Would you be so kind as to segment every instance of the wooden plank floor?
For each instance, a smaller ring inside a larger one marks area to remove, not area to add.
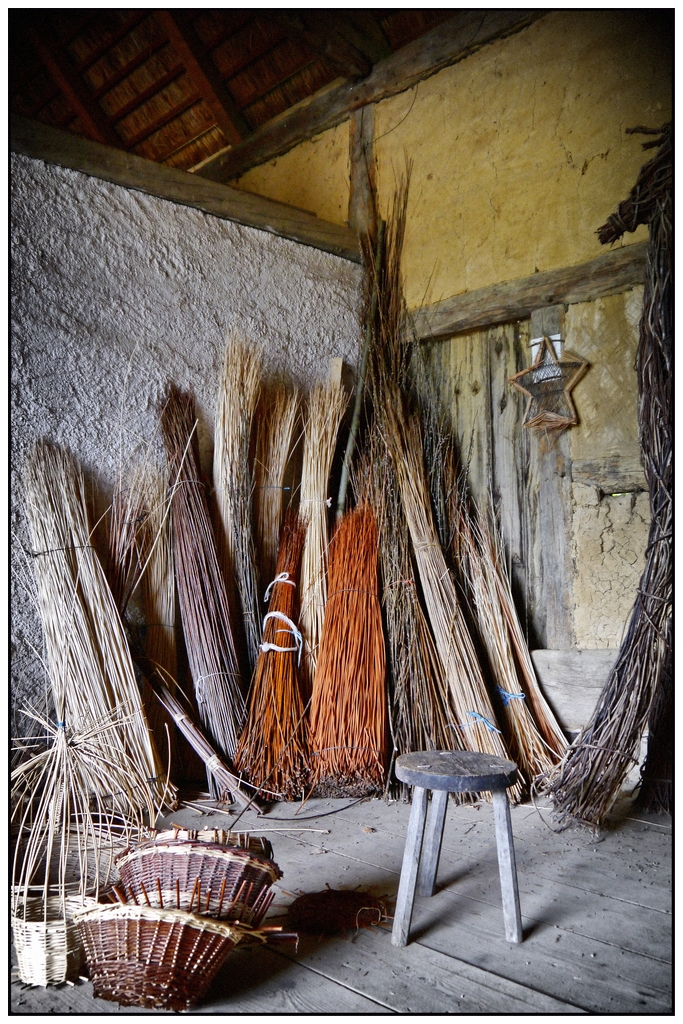
[[[302,934],[297,953],[292,946],[236,950],[227,961],[197,1013],[328,1014],[441,1013],[550,1013],[669,1014],[672,1009],[671,898],[671,822],[669,816],[637,815],[626,798],[618,803],[608,829],[597,836],[585,829],[553,833],[548,812],[525,803],[512,811],[525,941],[516,947],[505,942],[497,868],[491,805],[449,806],[435,897],[417,898],[409,946],[399,950],[391,945],[388,925],[323,938]],[[295,805],[279,805],[263,819],[250,814],[238,826],[269,837],[283,875],[270,917],[277,919],[296,895],[329,887],[349,889],[359,886],[392,903],[397,890],[409,805],[379,801],[311,800],[302,811]],[[94,999],[90,982],[34,990],[15,981],[11,987],[12,1013],[117,1013],[116,1004]],[[200,815],[185,806],[168,819],[193,826],[229,827],[232,819],[224,814]]]

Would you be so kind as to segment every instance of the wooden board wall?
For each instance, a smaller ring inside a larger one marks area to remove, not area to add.
[[[531,648],[568,648],[572,646],[571,605],[571,572],[565,556],[570,544],[571,474],[563,437],[553,439],[521,428],[526,398],[508,384],[510,376],[531,363],[529,320],[458,335],[445,341],[426,342],[423,348],[440,400],[459,445],[461,459],[469,464],[468,476],[471,492],[480,507],[492,501],[497,513],[505,541],[517,604]]]

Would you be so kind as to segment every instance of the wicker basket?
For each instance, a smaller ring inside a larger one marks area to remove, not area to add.
[[[248,832],[233,832],[225,829],[205,827],[201,829],[192,829],[176,825],[164,830],[149,829],[149,840],[156,842],[180,841],[201,842],[246,849],[253,853],[258,853],[272,860],[273,854],[272,846],[267,838],[252,835]]]
[[[255,935],[243,927],[176,910],[163,910],[133,905],[114,904],[85,910],[75,915],[84,946],[95,997],[117,1002],[121,1005],[178,1011],[188,1009],[201,999],[229,954],[245,935]]]
[[[76,910],[96,906],[96,900],[76,896],[63,899],[55,896],[45,900],[40,897],[30,897],[25,900],[17,898],[11,920],[20,980],[27,984],[45,987],[49,984],[60,984],[77,977],[85,956],[78,928],[74,922],[73,915]]]
[[[149,842],[120,857],[117,862],[125,895],[126,902],[160,908],[172,908],[220,919],[236,921],[255,927],[261,922],[273,897],[269,888],[282,874],[277,865],[263,856],[250,851],[201,842]]]

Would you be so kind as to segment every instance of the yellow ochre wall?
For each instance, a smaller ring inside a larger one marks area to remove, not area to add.
[[[601,253],[595,230],[630,191],[639,170],[650,154],[641,151],[642,136],[627,136],[625,129],[639,125],[658,128],[671,116],[671,48],[656,12],[623,10],[553,11],[514,36],[492,43],[470,57],[418,84],[415,88],[377,104],[375,114],[375,147],[380,208],[386,212],[407,153],[414,163],[404,261],[408,304],[411,308],[483,286],[581,262]],[[349,185],[348,122],[247,173],[235,184],[309,210],[338,224],[347,218]],[[625,240],[629,243],[647,236],[643,228]]]

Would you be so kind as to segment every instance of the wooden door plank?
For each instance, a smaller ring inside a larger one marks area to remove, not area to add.
[[[17,116],[11,121],[11,149],[26,156],[73,169],[94,177],[204,211],[215,216],[284,237],[359,263],[360,253],[357,236],[348,228],[322,220],[307,212],[233,187],[212,182],[193,174],[165,166]]]

